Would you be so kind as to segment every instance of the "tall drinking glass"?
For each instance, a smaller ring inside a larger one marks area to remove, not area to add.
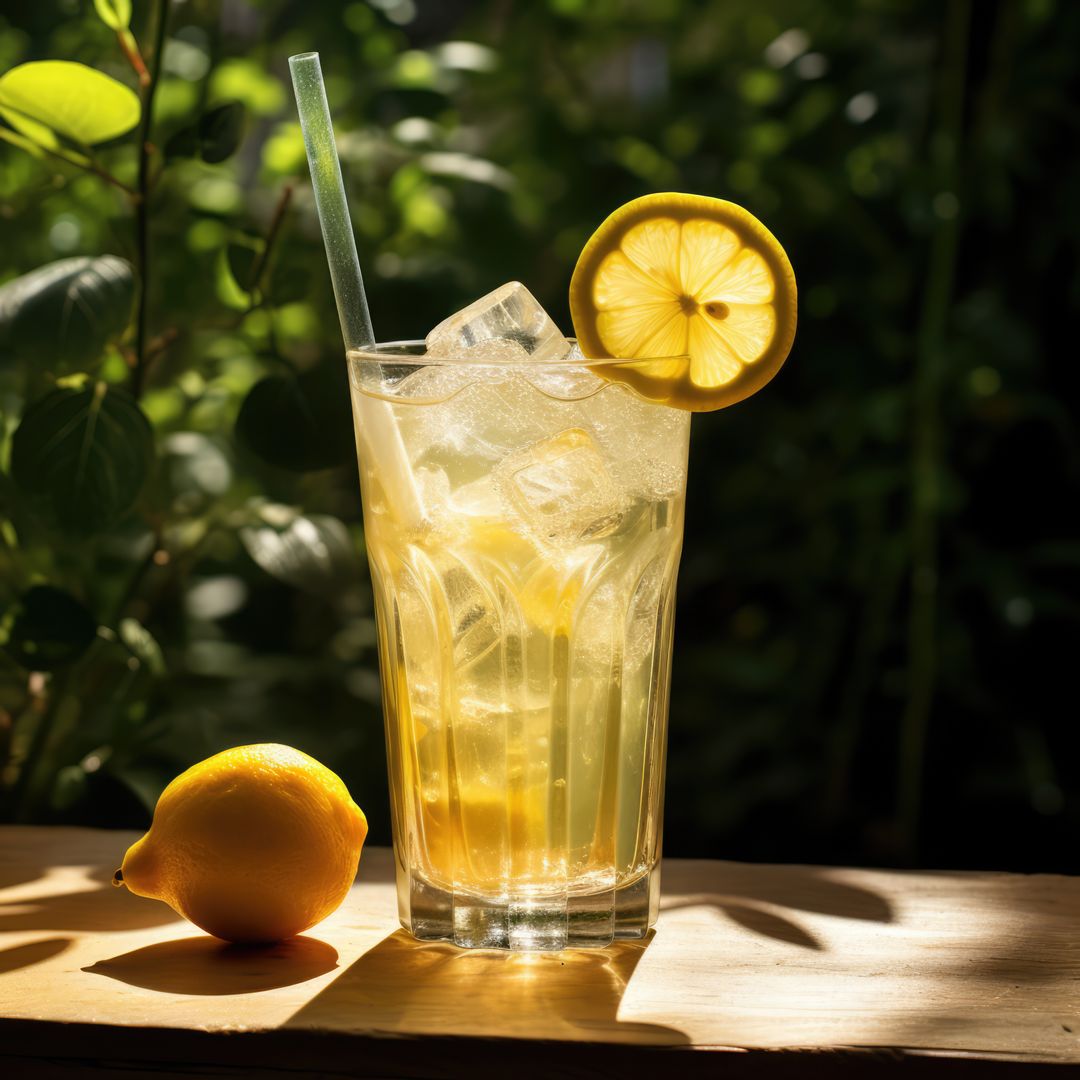
[[[470,360],[470,355],[429,357],[420,341],[348,352],[369,560],[375,594],[401,924],[419,939],[448,940],[461,946],[539,949],[604,946],[614,939],[643,937],[656,919],[675,582],[682,541],[690,413],[646,401],[605,373],[624,361]]]

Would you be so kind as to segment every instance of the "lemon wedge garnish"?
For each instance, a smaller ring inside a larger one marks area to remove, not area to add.
[[[762,223],[746,210],[728,201],[698,195],[663,193],[640,197],[614,211],[591,237],[578,260],[570,285],[570,306],[576,336],[586,358],[642,359],[640,363],[595,365],[598,375],[628,383],[648,398],[693,411],[712,411],[740,401],[757,391],[775,375],[789,353],[796,328],[796,284],[791,265],[782,247]]]

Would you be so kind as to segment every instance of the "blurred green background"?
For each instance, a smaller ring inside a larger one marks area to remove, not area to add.
[[[568,279],[583,243],[610,209],[643,193],[671,188],[732,198],[765,220],[789,253],[801,285],[800,326],[792,358],[764,394],[693,423],[687,535],[679,590],[665,835],[668,854],[757,859],[1080,871],[1075,655],[1080,627],[1080,457],[1076,363],[1080,5],[1052,0],[550,0],[546,2],[157,0],[119,0],[39,0],[0,16],[0,74],[30,61],[71,60],[98,70],[138,94],[107,93],[80,68],[0,79],[0,390],[0,756],[5,819],[142,827],[163,784],[189,764],[231,744],[277,740],[300,746],[341,773],[368,814],[376,843],[390,837],[375,642],[339,332],[288,79],[289,54],[320,50],[378,336],[417,337],[454,309],[507,280],[522,279],[568,331]],[[31,124],[66,79],[74,92],[49,129]],[[34,275],[39,266],[81,255],[89,259]]]

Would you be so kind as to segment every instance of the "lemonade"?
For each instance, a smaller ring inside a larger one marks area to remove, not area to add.
[[[575,266],[568,294],[577,343],[567,340],[523,286],[510,282],[444,321],[422,342],[376,345],[317,54],[304,52],[289,62],[349,367],[368,553],[376,601],[400,919],[415,936],[473,947],[540,949],[605,945],[615,937],[644,937],[656,917],[675,577],[681,547],[690,412],[718,410],[754,394],[774,377],[790,352],[797,320],[797,287],[789,259],[774,235],[746,209],[716,197],[670,192],[647,194],[614,210],[588,240]]]
[[[449,347],[435,357],[418,346],[350,353],[367,543],[377,608],[402,922],[418,937],[523,949],[604,944],[616,936],[642,936],[655,916],[675,580],[681,543],[690,413],[646,401],[621,383],[606,380],[574,358],[515,357],[496,342],[453,354]],[[392,476],[383,457],[365,453],[364,423],[385,409],[400,435],[408,476]]]

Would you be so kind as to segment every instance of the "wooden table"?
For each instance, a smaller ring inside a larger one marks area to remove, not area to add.
[[[109,887],[109,877],[135,834],[67,828],[0,828],[0,1076],[14,1078],[94,1076],[223,1077],[252,1067],[257,1075],[284,1077],[585,1077],[613,1075],[833,1076],[852,1072],[1013,1073],[1039,1062],[1059,1064],[1049,1075],[1080,1071],[1080,878],[982,873],[901,872],[671,860],[665,863],[663,912],[648,942],[623,943],[599,952],[523,955],[419,945],[397,928],[390,852],[365,851],[357,883],[341,910],[306,936],[272,948],[227,947],[178,919],[168,907]]]

